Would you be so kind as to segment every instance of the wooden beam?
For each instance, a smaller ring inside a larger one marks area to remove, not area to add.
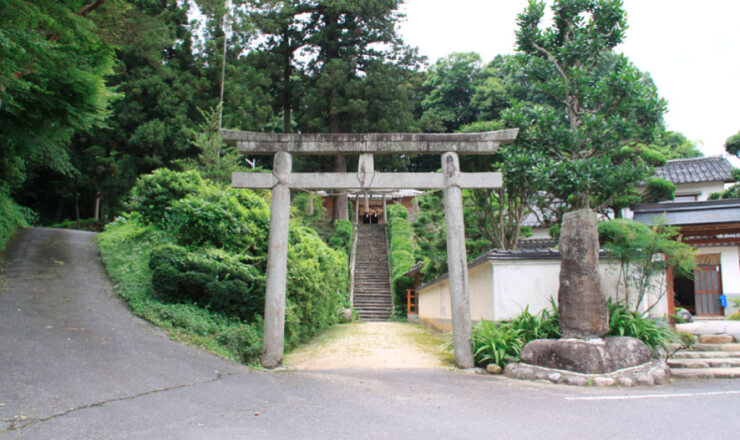
[[[220,134],[225,142],[236,145],[240,151],[252,154],[271,154],[278,151],[289,152],[293,154],[324,155],[371,153],[388,154],[441,154],[449,151],[464,154],[494,154],[500,145],[513,142],[517,138],[518,128],[488,132],[448,134],[444,133],[429,134],[413,133],[335,133],[313,134],[280,134],[230,130],[220,130]]]
[[[444,189],[444,177],[442,173],[374,173],[371,177],[366,175],[364,185],[357,173],[293,173],[288,175],[286,184],[291,188],[310,190],[394,190],[406,188],[423,189]],[[278,179],[269,173],[232,173],[232,188],[270,189],[278,183]],[[502,174],[495,172],[488,173],[460,173],[458,184],[461,188],[498,188],[502,186]]]
[[[684,238],[683,242],[690,245],[740,245],[740,237],[727,237],[723,238],[709,237]]]

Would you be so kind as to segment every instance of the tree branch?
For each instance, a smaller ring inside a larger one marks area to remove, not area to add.
[[[106,0],[93,0],[92,2],[84,6],[78,11],[78,15],[84,17],[95,10],[102,5],[105,1]]]

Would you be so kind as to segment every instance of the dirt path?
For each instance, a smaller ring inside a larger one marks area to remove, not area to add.
[[[398,368],[444,368],[453,366],[452,354],[440,347],[444,342],[444,336],[434,332],[418,324],[397,322],[358,322],[337,326],[316,338],[308,344],[286,355],[284,363],[288,369],[315,370],[350,368],[370,368],[375,369]]]

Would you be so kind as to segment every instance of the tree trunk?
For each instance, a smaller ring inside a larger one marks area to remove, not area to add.
[[[348,196],[346,192],[336,195],[333,210],[332,219],[333,221],[340,220],[349,220],[348,209]],[[336,172],[343,173],[347,171],[347,161],[345,155],[335,155]]]

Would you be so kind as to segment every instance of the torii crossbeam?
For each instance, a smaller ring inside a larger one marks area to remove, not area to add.
[[[273,173],[233,173],[232,186],[237,188],[272,189],[271,214],[267,264],[262,366],[273,369],[282,362],[284,343],[284,330],[290,195],[290,188],[349,190],[444,189],[444,199],[447,235],[447,246],[455,361],[460,368],[470,368],[474,366],[471,335],[471,324],[462,199],[462,188],[499,188],[502,183],[501,173],[461,173],[458,154],[483,155],[494,154],[501,144],[514,142],[518,133],[518,128],[482,133],[450,134],[274,134],[229,130],[221,130],[220,134],[227,143],[236,144],[240,151],[251,154],[275,154]],[[441,154],[442,173],[378,173],[374,171],[373,154]],[[358,172],[354,173],[292,173],[292,154],[316,155],[359,154]]]

